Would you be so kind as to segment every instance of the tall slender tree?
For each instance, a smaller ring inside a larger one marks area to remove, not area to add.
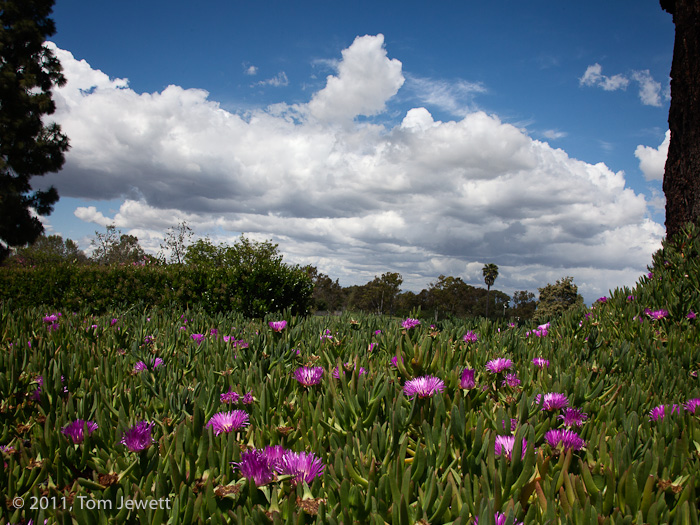
[[[661,7],[672,15],[675,26],[675,38],[671,74],[671,100],[668,120],[671,136],[663,183],[663,188],[666,198],[666,220],[667,239],[673,237],[688,222],[697,221],[700,216],[700,0],[660,0]]]
[[[7,257],[11,247],[22,246],[36,240],[43,231],[43,225],[37,217],[50,214],[59,195],[54,187],[42,191],[32,191],[30,178],[61,170],[64,163],[64,154],[69,147],[67,138],[56,123],[45,123],[44,116],[53,114],[55,110],[51,89],[65,83],[60,62],[44,44],[46,39],[55,33],[55,23],[49,18],[55,0],[0,0],[0,261]]]
[[[488,317],[490,294],[490,288],[495,282],[498,276],[498,265],[491,263],[484,265],[482,271],[485,283],[487,286],[486,315],[487,319]]]

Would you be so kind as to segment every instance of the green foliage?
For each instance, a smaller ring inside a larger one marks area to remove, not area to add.
[[[549,284],[544,287],[539,289],[540,294],[535,313],[535,319],[541,322],[551,318],[559,316],[571,310],[581,308],[584,304],[582,296],[578,292],[578,288],[573,282],[573,277],[566,277],[556,281],[555,285]]]
[[[402,276],[398,273],[386,272],[365,285],[354,288],[350,296],[349,301],[350,307],[379,314],[387,313],[392,314],[395,312],[397,300],[403,280]]]
[[[65,240],[59,235],[51,235],[49,236],[41,235],[38,239],[28,246],[16,249],[13,254],[5,263],[9,265],[18,266],[45,266],[61,264],[83,264],[87,262],[87,258],[75,242],[70,239]]]
[[[93,250],[91,259],[98,264],[102,265],[129,264],[139,263],[149,259],[140,245],[139,246],[138,238],[132,235],[124,234],[113,225],[107,225],[105,233],[95,231],[95,237],[91,242]]]
[[[39,215],[49,215],[59,196],[54,187],[44,191],[32,191],[30,178],[61,170],[64,162],[64,154],[68,148],[68,141],[56,123],[45,123],[45,117],[54,113],[55,107],[51,94],[51,87],[65,83],[60,63],[50,50],[43,46],[45,40],[56,32],[54,24],[50,17],[54,0],[3,0],[0,10],[0,109],[0,210],[0,262],[10,254],[10,248],[33,242],[45,229],[32,210]]]

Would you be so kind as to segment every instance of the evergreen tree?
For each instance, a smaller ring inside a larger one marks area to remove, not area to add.
[[[52,187],[44,191],[33,191],[30,182],[31,177],[59,171],[64,164],[64,154],[68,148],[68,140],[56,123],[45,124],[43,118],[55,112],[55,105],[51,97],[51,87],[64,85],[65,81],[60,63],[50,50],[43,45],[46,39],[55,33],[55,24],[49,17],[55,0],[0,0],[0,262],[7,257],[11,247],[22,246],[35,241],[43,231],[43,225],[37,217],[50,214],[58,198],[57,190]]]

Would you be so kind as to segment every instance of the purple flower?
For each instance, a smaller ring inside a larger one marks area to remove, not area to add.
[[[49,324],[53,324],[57,322],[58,318],[61,314],[51,314],[44,317],[43,318],[43,322]]]
[[[631,302],[635,300],[637,298],[633,295],[628,295],[630,296],[626,296],[628,297],[626,298],[628,302]]]
[[[542,411],[555,411],[564,408],[568,406],[569,402],[567,398],[564,394],[553,392],[553,393],[544,394],[544,398],[542,406]],[[538,394],[535,399],[535,403],[539,404],[542,397]]]
[[[588,418],[588,414],[585,413],[580,409],[568,407],[565,410],[564,414],[558,416],[558,419],[562,419],[564,426],[568,427],[577,426],[582,426],[583,422]]]
[[[83,431],[87,429],[88,436],[98,428],[97,423],[80,419],[78,419],[62,428],[61,432],[65,435],[73,440],[73,443],[78,444],[83,442],[85,436]]]
[[[155,341],[155,337],[153,336],[146,336],[144,339],[144,344],[147,345],[153,344]]]
[[[281,466],[282,459],[285,454],[289,452],[280,445],[274,446],[267,446],[263,451],[268,462],[273,469],[278,470]]]
[[[333,338],[331,331],[328,329],[326,329],[324,333],[322,333],[319,337],[319,339],[323,341],[324,339],[328,340],[332,340]]]
[[[238,402],[240,395],[234,391],[230,387],[227,392],[220,394],[220,403],[234,404]]]
[[[321,459],[316,457],[313,453],[299,452],[286,452],[281,458],[278,470],[280,474],[293,476],[293,484],[305,482],[309,484],[318,476],[322,475],[325,467]]]
[[[322,367],[301,367],[295,370],[294,375],[297,381],[301,384],[308,387],[320,383],[322,375],[324,371]]]
[[[152,443],[156,442],[152,438],[151,434],[154,423],[149,423],[145,421],[141,421],[124,432],[120,441],[120,443],[124,445],[132,452],[137,452],[147,449]]]
[[[272,330],[276,332],[281,332],[285,328],[287,324],[287,320],[283,320],[281,321],[272,321],[268,323]]]
[[[690,399],[683,405],[685,410],[694,414],[696,413],[696,411],[700,405],[700,398],[692,398],[694,399]]]
[[[474,377],[475,373],[474,369],[465,368],[462,373],[460,383],[460,388],[465,389],[471,389],[476,386]]]
[[[661,420],[665,417],[666,413],[666,408],[670,406],[670,414],[676,413],[680,413],[679,405],[675,404],[673,405],[660,405],[654,408],[649,412],[649,416],[651,421],[657,421]]]
[[[658,320],[666,317],[670,314],[667,310],[663,309],[655,310],[653,311],[648,308],[644,310],[644,313],[652,319],[654,320]]]
[[[196,333],[197,334],[191,334],[191,339],[194,340],[197,344],[201,344],[205,339],[205,335]]]
[[[118,321],[118,318],[112,318],[110,322],[110,326],[114,326]]]
[[[398,362],[399,356],[393,356],[390,362],[391,367],[396,368],[398,367]],[[401,361],[403,362],[403,357],[401,357]]]
[[[511,368],[514,365],[510,359],[502,358],[498,358],[487,362],[486,367],[487,370],[495,374]]]
[[[549,360],[546,359],[542,357],[537,357],[533,358],[532,363],[536,365],[537,367],[542,368],[548,367],[550,363]]]
[[[149,369],[149,367],[154,370],[160,366],[165,362],[160,358],[156,357],[155,359],[151,360],[149,364],[147,364],[143,361],[138,361],[134,366],[134,371],[138,372],[141,371],[145,371]]]
[[[402,327],[407,330],[411,329],[421,324],[419,320],[411,318],[406,318],[402,323]]]
[[[375,330],[374,333],[375,336],[381,335],[382,333],[382,331],[380,330]]]
[[[205,428],[212,427],[216,436],[224,432],[238,431],[246,427],[249,423],[249,416],[244,410],[235,410],[228,412],[220,412],[211,417],[205,426]]]
[[[234,463],[234,467],[240,471],[241,475],[254,482],[256,486],[261,486],[275,480],[275,474],[266,455],[263,451],[255,449],[245,451],[241,455],[241,462]]]
[[[377,344],[379,343],[373,342],[371,343],[370,343],[368,348],[368,352],[372,352],[375,347],[379,345]]]
[[[544,437],[547,443],[554,449],[559,448],[564,452],[568,451],[570,449],[575,450],[573,451],[579,450],[585,446],[585,442],[575,431],[564,429],[557,429],[555,430],[550,430],[546,432]]]
[[[600,297],[596,302],[602,303],[606,303],[607,301],[607,297],[603,296],[605,297]]]
[[[496,525],[504,525],[506,524],[507,516],[504,514],[500,512],[495,512],[495,521]],[[473,525],[478,525],[479,521],[479,520],[478,516],[474,521]],[[523,522],[514,522],[514,524],[512,525],[523,525]]]
[[[515,440],[515,436],[504,436],[500,435],[496,437],[495,444],[495,452],[496,456],[504,455],[508,460],[512,459],[512,451],[514,446]],[[527,441],[524,439],[522,439],[522,444],[521,457],[524,458],[526,451],[527,445]]]
[[[432,397],[437,392],[442,392],[445,387],[444,383],[441,379],[431,376],[423,376],[407,381],[404,386],[404,394],[410,397],[418,396],[422,398],[427,397]]]
[[[692,320],[696,319],[696,317],[697,317],[695,312],[691,310],[686,316],[687,319]]]
[[[468,343],[473,342],[477,342],[478,338],[478,334],[470,330],[463,337],[463,341]]]
[[[242,397],[241,402],[244,404],[252,404],[254,401],[254,397],[251,390]]]
[[[505,375],[505,378],[502,383],[502,386],[508,386],[514,388],[520,385],[521,382],[516,373],[509,373]]]
[[[544,324],[539,326],[531,331],[526,332],[526,337],[529,337],[531,335],[538,337],[544,337],[548,335],[548,331],[550,326],[550,323],[546,323]]]

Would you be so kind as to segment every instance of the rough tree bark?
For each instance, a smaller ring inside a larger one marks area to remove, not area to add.
[[[666,198],[666,217],[665,221],[667,238],[673,237],[687,222],[696,221],[700,218],[700,0],[660,0],[661,7],[673,16],[675,27],[675,36],[673,58],[671,70],[671,100],[668,120],[671,136],[663,183],[663,188]]]

